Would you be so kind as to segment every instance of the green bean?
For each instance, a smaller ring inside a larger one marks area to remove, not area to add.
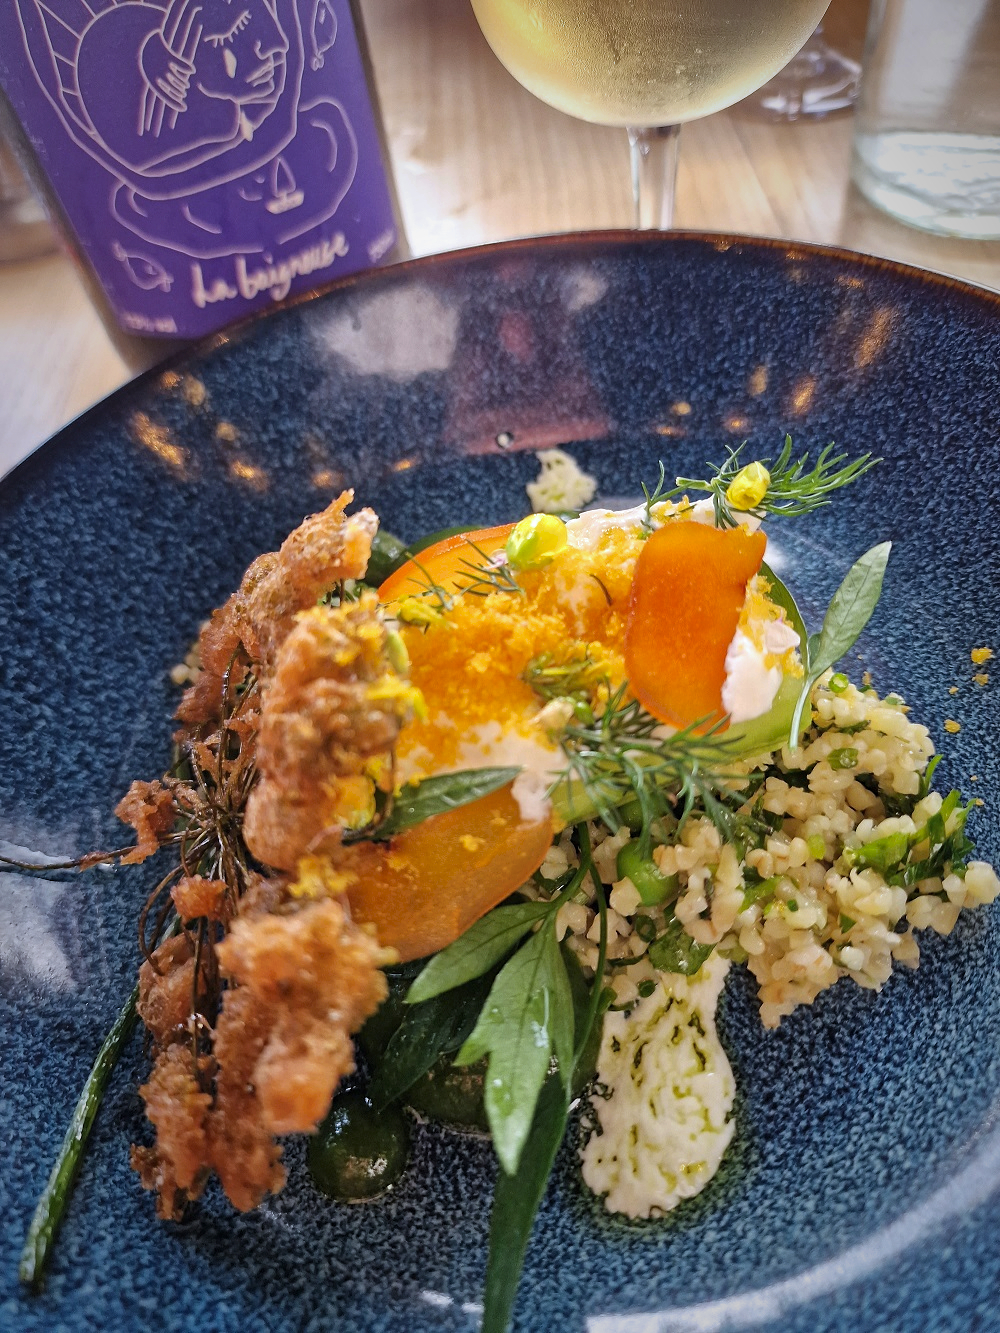
[[[104,1040],[81,1093],[44,1191],[39,1200],[25,1240],[19,1267],[20,1279],[36,1291],[40,1289],[46,1263],[55,1235],[71,1196],[74,1180],[108,1081],[124,1045],[131,1033],[135,1022],[138,991],[136,986]]]

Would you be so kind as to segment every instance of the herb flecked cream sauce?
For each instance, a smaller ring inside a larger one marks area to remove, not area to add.
[[[695,976],[663,975],[654,993],[639,1001],[631,1013],[607,1012],[596,1073],[596,1091],[591,1099],[596,1127],[581,1152],[583,1180],[595,1194],[605,1196],[607,1210],[634,1218],[659,1216],[701,1191],[717,1170],[735,1129],[731,1116],[735,1087],[732,1070],[716,1031],[715,1014],[730,962],[713,954]]]

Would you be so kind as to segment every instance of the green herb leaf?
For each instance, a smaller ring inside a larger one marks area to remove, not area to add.
[[[799,636],[802,654],[806,651],[808,636],[803,617],[790,590],[767,563],[763,562],[760,568],[760,573],[770,586],[768,596],[770,600],[785,610],[789,623]]]
[[[568,724],[560,739],[568,767],[555,781],[550,792],[559,815],[576,824],[597,814],[613,832],[623,823],[619,808],[638,799],[645,829],[655,818],[675,814],[682,824],[698,801],[727,841],[731,835],[732,805],[740,805],[745,798],[729,790],[731,757],[723,721],[700,731],[704,718],[664,738],[661,723],[633,699],[629,701],[627,681],[611,693],[599,718],[587,723]]]
[[[815,654],[810,661],[810,671],[820,674],[832,666],[849,651],[872,616],[881,594],[883,580],[891,549],[891,542],[883,542],[872,548],[859,558],[848,572],[831,601],[825,616]]]
[[[406,1007],[401,1022],[389,1041],[369,1085],[369,1096],[376,1112],[381,1111],[404,1094],[444,1054],[458,1050],[473,1029],[491,986],[492,976],[487,974],[422,1003]]]
[[[790,743],[793,748],[798,744],[804,713],[809,704],[812,688],[821,675],[849,651],[872,616],[879,599],[891,547],[891,542],[884,542],[872,548],[856,561],[833,596],[825,616],[821,632],[809,638],[805,680],[790,724]]]
[[[573,994],[563,955],[553,929],[544,929],[540,932],[546,939],[548,978],[553,1007],[551,1024],[552,1046],[560,1075],[566,1088],[570,1090],[574,1066],[574,1051],[576,1032],[576,1016]]]
[[[698,943],[685,931],[681,922],[672,914],[668,921],[666,930],[650,945],[647,955],[651,964],[659,971],[687,975],[695,975],[714,949],[714,945],[703,945]]]
[[[853,770],[857,768],[859,760],[859,751],[854,747],[842,747],[831,751],[827,757],[830,768],[836,771]]]
[[[489,1064],[484,1101],[498,1159],[508,1175],[515,1173],[533,1120],[535,1107],[554,1052],[558,1058],[562,1080],[568,1085],[572,1070],[573,1014],[569,983],[555,936],[553,917],[504,965],[494,982],[476,1026],[456,1056],[456,1064],[471,1064],[488,1054]]]
[[[574,1039],[577,1053],[572,1078],[572,1096],[579,1096],[594,1075],[602,1037],[603,1022],[593,1020],[600,1017],[615,997],[615,991],[609,987],[602,988],[595,1008],[592,1004],[593,985],[585,980],[577,954],[564,942],[560,947],[571,990],[574,1016]]]
[[[387,839],[436,815],[458,808],[481,798],[514,780],[520,772],[519,767],[497,767],[467,770],[435,776],[404,785],[394,802],[390,813],[374,830],[364,833],[365,839],[378,840]]]
[[[403,541],[384,528],[379,528],[372,540],[370,556],[364,578],[365,583],[376,588],[410,558],[411,552]]]
[[[543,1197],[555,1157],[565,1132],[569,1109],[569,1097],[562,1079],[553,1073],[546,1079],[537,1100],[517,1169],[513,1174],[498,1173],[490,1229],[489,1253],[481,1331],[485,1333],[507,1333],[516,1295],[525,1254],[537,1209]]]
[[[451,945],[431,958],[411,987],[406,998],[408,1004],[417,1004],[450,990],[487,972],[509,953],[534,924],[549,913],[549,903],[529,902],[498,907],[475,923]]]
[[[522,1265],[535,1214],[545,1190],[545,1184],[564,1132],[569,1108],[567,1074],[560,1055],[560,1070],[547,1076],[535,1106],[527,1138],[515,1174],[499,1173],[491,1225],[483,1328],[484,1333],[506,1333],[514,1303]],[[577,960],[568,948],[555,947],[572,1001],[575,1047],[569,1082],[573,1095],[578,1095],[590,1079],[600,1043],[601,1027],[600,1018],[615,994],[603,984],[607,952],[608,916],[604,887],[592,859],[590,836],[585,824],[578,825],[576,832],[580,853],[581,870],[591,875],[599,909],[600,935],[597,966],[589,994]]]
[[[891,870],[898,868],[907,855],[911,844],[911,837],[905,833],[897,832],[871,841],[856,849],[846,849],[844,855],[851,865],[874,869],[884,875]]]
[[[746,882],[742,907],[744,911],[755,902],[772,899],[779,883],[779,877],[774,876],[752,883]]]
[[[660,499],[673,499],[689,490],[707,492],[712,498],[717,527],[733,527],[744,513],[749,513],[760,519],[770,516],[790,517],[805,514],[828,503],[832,494],[860,477],[879,461],[866,454],[850,462],[845,454],[835,452],[836,446],[831,443],[821,451],[815,464],[810,467],[808,453],[795,460],[792,456],[793,446],[791,437],[786,435],[781,453],[776,460],[765,459],[768,486],[760,502],[746,510],[741,505],[736,513],[729,495],[729,486],[745,468],[740,459],[744,445],[727,450],[728,457],[722,465],[706,464],[714,473],[708,480],[678,477],[676,487],[668,491],[664,489],[662,463],[660,480],[652,496],[644,486],[647,499],[647,515],[651,505]]]

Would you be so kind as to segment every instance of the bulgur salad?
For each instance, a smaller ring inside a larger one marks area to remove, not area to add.
[[[132,1147],[132,1163],[163,1218],[180,1218],[214,1174],[236,1209],[251,1210],[285,1184],[280,1136],[309,1134],[308,1166],[317,1187],[340,1201],[375,1197],[403,1177],[412,1114],[490,1135],[499,1161],[483,1319],[487,1333],[507,1328],[533,1219],[560,1143],[572,1133],[584,1180],[610,1213],[655,1219],[701,1190],[717,1169],[734,1131],[734,1077],[716,1031],[715,1010],[731,966],[747,966],[757,983],[761,1023],[770,1028],[840,980],[878,990],[897,964],[918,966],[920,930],[949,934],[962,912],[994,901],[1000,882],[965,834],[973,802],[934,788],[935,745],[901,698],[837,669],[875,610],[890,556],[888,542],[872,547],[848,569],[820,627],[809,633],[790,591],[769,566],[763,524],[806,516],[875,465],[824,449],[812,463],[787,441],[775,460],[745,462],[737,450],[703,479],[659,480],[635,507],[571,512],[594,493],[566,455],[549,454],[531,497],[536,511],[516,523],[440,534],[405,547],[345,493],[250,566],[239,588],[205,625],[185,666],[174,767],[158,781],[135,781],[116,811],[137,833],[136,845],[84,859],[136,863],[165,850],[170,865],[141,913],[138,990],[102,1049],[27,1239],[21,1276],[37,1284],[104,1081],[137,1012],[148,1030],[153,1069],[141,1090],[154,1141]]]

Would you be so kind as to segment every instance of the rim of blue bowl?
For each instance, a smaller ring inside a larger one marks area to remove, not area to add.
[[[721,252],[738,247],[771,252],[784,250],[789,261],[810,259],[884,271],[931,288],[980,301],[1000,320],[1000,292],[961,279],[898,261],[843,247],[810,242],[723,232],[598,229],[528,236],[426,255],[391,264],[360,270],[342,278],[307,289],[270,307],[259,310],[177,350],[98,400],[33,448],[0,479],[0,489],[12,481],[27,462],[68,433],[79,430],[126,394],[133,394],[163,374],[212,353],[276,315],[312,303],[334,293],[362,286],[374,286],[412,273],[475,262],[481,258],[538,249],[557,251],[597,244],[616,246],[697,244],[713,246]]]

